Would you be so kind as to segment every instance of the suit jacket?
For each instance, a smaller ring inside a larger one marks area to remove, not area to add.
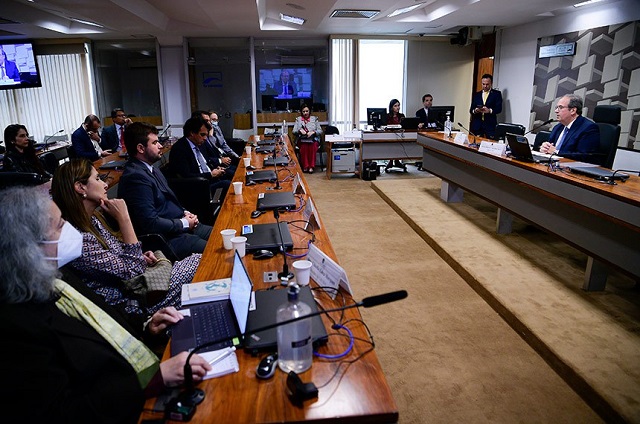
[[[573,122],[560,147],[559,155],[565,157],[581,161],[598,164],[602,162],[602,156],[592,154],[598,153],[600,142],[600,134],[598,125],[589,119],[579,115]],[[552,130],[550,135],[549,142],[555,145],[560,135],[565,127],[561,124],[557,124]]]
[[[219,125],[213,125],[213,138],[214,136],[216,146],[223,150],[226,155],[233,158],[237,158],[239,157],[228,144],[225,138]]]
[[[120,149],[120,142],[117,131],[116,124],[107,127],[103,129],[101,136],[101,141],[100,145],[103,150],[112,150],[114,153]]]
[[[5,60],[5,65],[4,63],[5,68],[6,76],[11,79],[19,81],[21,81],[19,69],[15,63],[6,59]]]
[[[441,124],[438,124],[438,122],[434,113],[430,113],[427,117],[427,115],[424,108],[420,108],[415,114],[417,118],[420,118],[420,122],[424,124],[424,128],[439,128]]]
[[[482,91],[478,91],[473,95],[470,110],[472,117],[470,128],[471,132],[475,134],[480,134],[485,133],[489,136],[495,135],[495,128],[497,124],[497,116],[502,110],[502,105],[503,101],[501,92],[499,90],[491,89],[487,98],[486,103],[483,102]],[[483,114],[474,114],[473,111],[478,105],[484,105],[492,110],[492,113],[484,114],[484,121],[482,118]]]
[[[144,163],[135,158],[130,158],[126,164],[118,185],[118,192],[117,197],[124,199],[127,204],[134,228],[137,235],[150,234],[160,234],[168,238],[172,238],[185,232],[181,218],[183,218],[185,209],[181,206],[176,196],[169,186],[161,171],[156,168],[152,174]],[[170,158],[173,162],[173,148]]]
[[[3,304],[0,308],[0,328],[6,348],[0,350],[0,372],[7,384],[0,385],[0,394],[5,405],[10,405],[3,412],[3,419],[8,422],[39,423],[136,423],[143,406],[144,395],[133,369],[123,357],[90,326],[61,312],[53,302],[37,303],[26,302],[19,304]]]
[[[100,154],[97,152],[89,135],[82,124],[78,129],[73,132],[71,139],[73,148],[77,156],[89,159],[89,160],[94,161],[100,158]]]
[[[202,177],[212,181],[213,178],[210,172],[201,172],[199,164],[194,154],[194,152],[186,137],[182,137],[172,146],[171,151],[170,160],[168,166],[171,173],[172,174],[182,178]],[[210,152],[205,153],[208,143],[205,142],[201,151],[210,168],[215,168],[219,165],[211,166],[213,165],[207,156],[213,154],[213,147]]]

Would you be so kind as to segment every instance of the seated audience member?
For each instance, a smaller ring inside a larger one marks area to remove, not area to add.
[[[418,129],[436,129],[439,127],[438,123],[437,118],[434,113],[430,113],[433,101],[433,96],[430,94],[425,94],[422,98],[423,105],[424,107],[418,110],[415,115],[418,118],[420,118],[420,122],[418,125]]]
[[[111,154],[112,150],[103,150],[100,146],[101,138],[98,131],[100,127],[100,121],[98,117],[94,115],[88,115],[81,126],[73,133],[71,138],[72,144],[76,157],[86,158],[93,161]]]
[[[180,307],[182,285],[190,283],[200,262],[200,255],[196,254],[173,264],[168,292],[156,304],[148,304],[125,287],[123,282],[144,273],[147,267],[155,264],[158,260],[152,251],[142,252],[141,245],[134,231],[125,201],[121,199],[107,199],[108,185],[100,179],[97,171],[87,159],[73,159],[57,168],[51,190],[53,199],[61,210],[63,218],[80,231],[82,238],[82,255],[70,263],[84,284],[103,297],[106,303],[124,310],[127,314],[148,316],[162,308],[171,306]],[[103,216],[97,210],[98,206],[118,223],[119,232],[115,232],[106,224]]]
[[[212,126],[212,129],[210,135],[214,140],[214,144],[218,149],[222,151],[225,156],[230,158],[232,164],[236,165],[240,162],[240,157],[233,149],[225,138],[222,130],[219,125],[219,119],[218,114],[214,111],[208,111],[209,121]]]
[[[313,173],[315,166],[316,158],[316,154],[319,145],[322,129],[317,117],[310,115],[310,108],[305,104],[301,104],[300,116],[296,118],[293,129],[293,134],[297,135],[297,144],[300,150],[300,163],[303,172]]]
[[[230,178],[225,178],[225,168],[221,166],[215,166],[210,162],[208,163],[203,152],[207,143],[207,137],[211,127],[201,116],[197,116],[186,121],[183,127],[183,132],[184,136],[173,145],[171,151],[171,159],[168,166],[172,175],[176,175],[183,178],[202,177],[208,179],[210,184],[210,189],[212,193],[218,188],[223,188],[223,197],[230,186]]]
[[[23,172],[34,173],[43,176],[43,180],[48,180],[52,177],[44,168],[37,156],[34,146],[28,138],[28,132],[25,126],[20,124],[13,124],[6,127],[4,131],[4,139],[6,146],[6,153],[3,159],[3,171],[8,172]]]
[[[561,156],[584,162],[594,163],[598,163],[602,160],[597,154],[600,143],[600,134],[598,125],[589,119],[582,116],[583,101],[582,98],[576,95],[570,94],[562,97],[558,102],[555,108],[556,118],[560,124],[555,126],[552,130],[548,142],[544,142],[540,147],[540,152],[550,154],[555,153]]]
[[[194,253],[203,253],[212,229],[210,225],[200,224],[197,216],[184,209],[180,204],[174,192],[170,189],[166,180],[160,171],[152,166],[161,156],[162,147],[158,140],[158,131],[155,126],[147,123],[134,122],[125,129],[125,144],[129,157],[118,185],[118,196],[126,202],[136,234],[158,234],[163,236],[180,259],[184,258]]]
[[[132,120],[126,116],[125,112],[120,108],[116,108],[111,111],[111,117],[113,121],[113,124],[103,129],[101,136],[101,141],[100,145],[102,149],[112,151],[112,152],[126,150],[124,146],[124,132],[126,125],[132,124]]]
[[[401,120],[406,116],[400,112],[400,102],[396,99],[392,99],[389,104],[388,110],[387,121],[387,125],[397,125],[401,124]],[[391,167],[392,168],[403,168],[406,172],[406,165],[400,160],[396,160],[392,159],[388,161],[385,167],[385,171],[389,171]]]
[[[0,361],[3,378],[12,384],[3,384],[0,393],[5,404],[10,406],[3,411],[3,420],[8,422],[47,423],[133,423],[138,421],[146,397],[155,396],[165,387],[177,386],[184,381],[183,371],[188,352],[183,353],[162,362],[139,340],[132,335],[126,322],[106,312],[65,282],[56,278],[57,268],[81,255],[76,230],[62,219],[60,211],[41,188],[15,187],[0,191],[0,250],[0,267],[4,270],[0,282],[0,328],[6,348],[0,350]],[[193,355],[191,361],[193,378],[199,381],[211,367],[201,356]],[[180,319],[180,313],[173,317],[155,316],[148,324],[152,331],[158,332]]]
[[[227,155],[219,145],[217,140],[214,136],[214,129],[209,114],[204,111],[196,111],[192,113],[191,118],[197,118],[201,117],[211,128],[204,142],[200,147],[201,152],[204,156],[210,168],[215,168],[220,167],[224,168],[225,172],[222,179],[232,180],[238,165],[231,156]]]

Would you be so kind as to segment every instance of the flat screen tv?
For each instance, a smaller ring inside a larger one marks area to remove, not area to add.
[[[313,94],[312,73],[312,68],[308,67],[302,68],[283,68],[261,69],[259,71],[258,83],[260,94],[274,96],[275,99],[311,99]]]
[[[41,80],[38,65],[33,50],[32,43],[22,41],[20,42],[10,43],[6,42],[0,45],[0,89],[12,89],[36,87],[41,87]]]

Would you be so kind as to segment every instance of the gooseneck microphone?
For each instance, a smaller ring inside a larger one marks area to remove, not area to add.
[[[48,145],[48,140],[49,140],[56,135],[61,133],[64,132],[64,129],[61,129],[51,135],[45,138],[44,143],[44,149],[46,152]]]
[[[280,185],[277,165],[277,145],[278,144],[274,145],[273,156],[275,174],[276,178],[275,179],[275,186],[271,189],[276,190],[281,190],[283,187]]]
[[[479,147],[479,145],[476,141],[476,135],[470,131],[470,130],[465,127],[459,122],[457,124],[462,128],[468,132],[468,134],[472,135],[474,137],[473,141],[474,142],[469,144],[469,147]]]
[[[159,133],[158,138],[159,138],[165,135],[165,134],[169,129],[171,126],[171,124],[167,124],[167,126],[162,130],[163,131]]]
[[[549,119],[541,124],[524,133],[523,135],[526,135],[538,129],[555,121],[554,119]]]
[[[283,270],[278,275],[282,283],[283,282],[287,282],[292,279],[293,279],[294,275],[290,272],[288,267],[286,255],[286,248],[282,234],[281,227],[280,229],[279,212],[277,208],[273,210],[277,225],[279,235],[280,247],[283,254]]]

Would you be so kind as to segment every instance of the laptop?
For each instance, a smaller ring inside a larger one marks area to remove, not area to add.
[[[531,147],[526,137],[510,133],[505,134],[510,151],[512,157],[517,160],[536,163],[545,163],[551,161],[557,162],[561,157],[555,154],[553,155],[532,151]]]
[[[226,347],[242,344],[242,336],[245,332],[251,300],[253,285],[238,252],[236,250],[231,280],[231,287],[228,299],[188,307],[189,314],[171,328],[171,357],[183,351],[189,351],[205,343],[223,340],[208,347],[198,350],[198,352],[205,352],[218,350]]]
[[[283,288],[274,290],[263,290],[255,292],[255,303],[256,309],[249,312],[246,335],[244,342],[244,346],[245,350],[257,351],[270,350],[274,351],[277,347],[277,327],[257,333],[253,330],[259,328],[276,323],[276,312],[279,307],[287,302],[287,289]],[[318,315],[311,318],[312,322],[312,338],[314,347],[318,347],[327,343],[328,337],[322,318]],[[316,313],[318,309],[309,286],[304,286],[300,288],[299,298],[311,307],[311,312]]]
[[[602,181],[608,181],[615,180],[626,181],[629,177],[627,173],[616,172],[614,176],[614,171],[598,167],[591,167],[587,166],[583,167],[578,166],[576,167],[570,167],[571,172],[591,177],[597,180]]]
[[[284,244],[286,250],[291,250],[293,247],[293,241],[288,226],[286,222],[280,222],[280,231],[278,231],[276,223],[262,224],[251,224],[243,225],[241,234],[247,238],[246,245],[246,251],[251,252],[264,249],[276,252],[281,251],[280,247]],[[282,243],[280,236],[281,231],[282,235]]]
[[[275,144],[270,144],[272,145],[259,145],[255,150],[256,153],[272,153],[275,149]]]
[[[296,200],[292,191],[280,191],[279,192],[259,193],[258,196],[256,209],[260,211],[272,210],[276,209],[281,210],[291,210],[296,208]]]
[[[284,166],[288,165],[289,161],[288,157],[281,156],[276,158],[276,164]],[[272,166],[274,166],[274,159],[273,157],[269,157],[264,159],[263,167]]]
[[[408,130],[414,130],[418,129],[418,126],[420,122],[420,118],[414,117],[406,117],[401,119],[401,125],[403,129]]]
[[[124,168],[124,167],[127,162],[127,160],[113,160],[104,164],[99,167],[101,169],[115,169]]]
[[[268,138],[261,140],[257,141],[257,145],[259,146],[268,145],[275,145],[275,140],[273,137],[273,135],[270,136],[273,138]],[[265,137],[268,137],[268,135],[265,135]]]
[[[258,171],[247,171],[245,179],[246,184],[250,185],[255,183],[270,182],[275,183],[277,177],[275,171],[269,170],[262,170]]]

